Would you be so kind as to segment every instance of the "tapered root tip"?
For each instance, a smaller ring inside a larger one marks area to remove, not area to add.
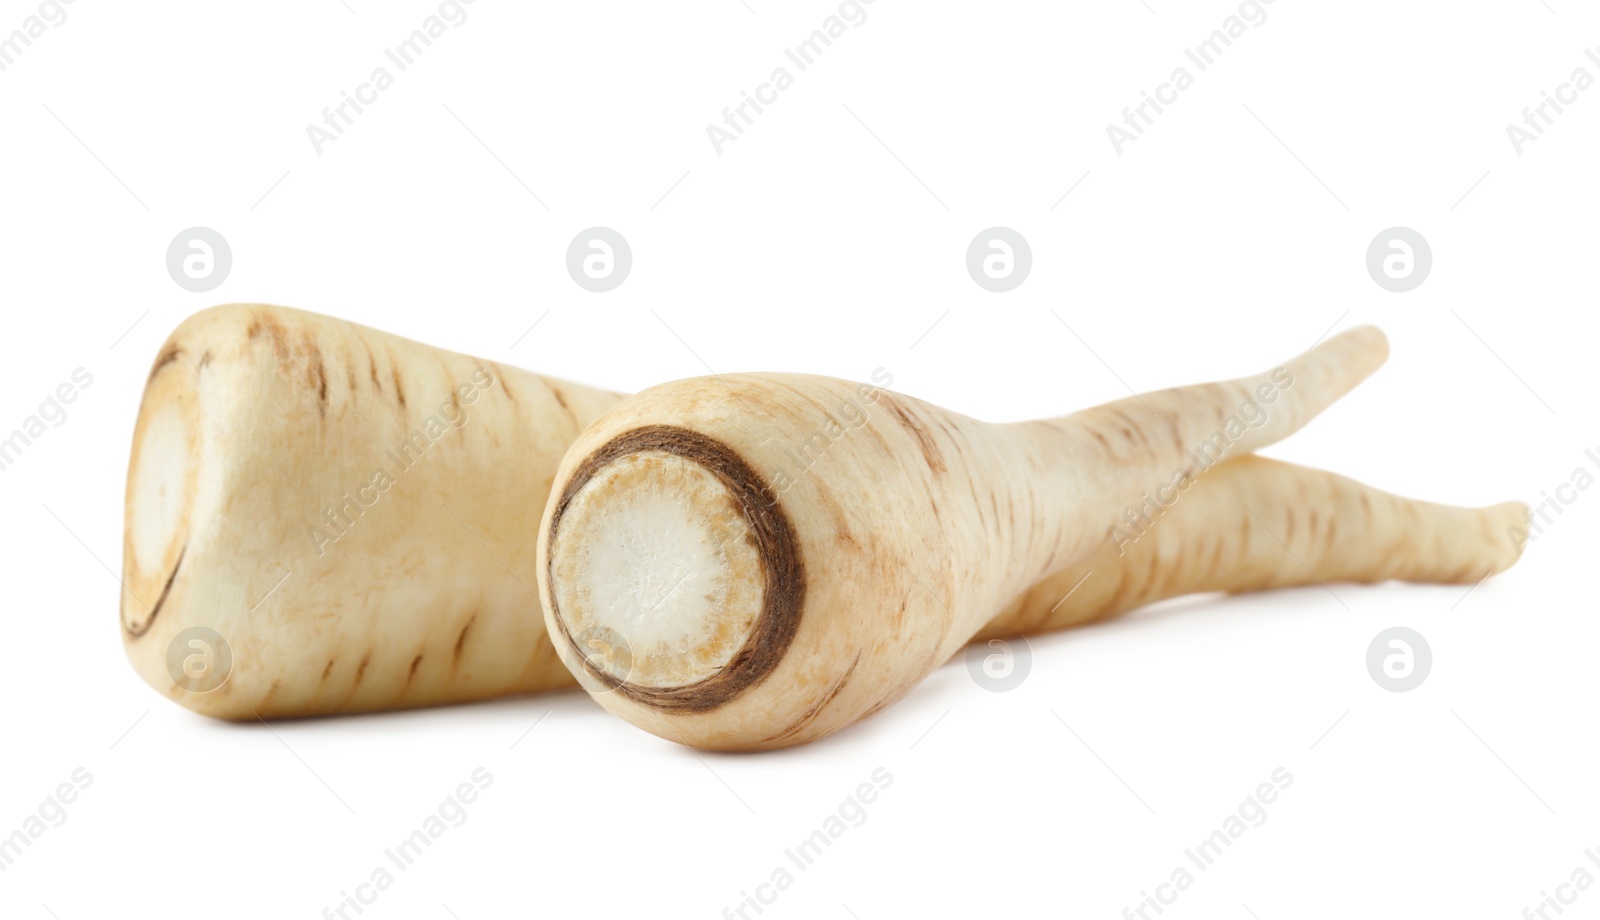
[[[1436,506],[1442,515],[1433,521],[1434,556],[1426,563],[1435,567],[1432,580],[1444,583],[1473,584],[1508,570],[1519,560],[1529,539],[1528,506],[1521,502],[1508,502],[1482,508],[1471,509]]]
[[[802,583],[791,526],[750,466],[724,444],[686,429],[652,425],[616,437],[583,461],[560,494],[550,520],[546,566],[549,612],[569,666],[592,691],[616,691],[637,702],[666,711],[705,711],[719,706],[768,676],[796,629]]]
[[[1351,386],[1373,373],[1387,361],[1390,353],[1388,338],[1377,326],[1362,324],[1333,336],[1312,349],[1307,355],[1326,355],[1334,358],[1337,365],[1345,370],[1346,374],[1351,380]]]
[[[1497,504],[1483,510],[1490,522],[1490,532],[1496,536],[1494,543],[1500,550],[1493,561],[1490,574],[1498,574],[1512,567],[1522,556],[1529,538],[1529,506],[1519,500]]]

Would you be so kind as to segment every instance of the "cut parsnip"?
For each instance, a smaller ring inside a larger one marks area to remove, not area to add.
[[[571,683],[546,636],[535,593],[533,538],[557,463],[578,431],[621,397],[439,349],[342,321],[279,307],[234,305],[205,310],[182,323],[159,351],[137,420],[128,481],[121,622],[126,651],[137,672],[157,690],[196,711],[225,719],[251,719],[420,706],[531,691]]]
[[[582,434],[561,464],[539,534],[538,576],[551,638],[601,704],[639,727],[695,747],[734,750],[778,748],[813,740],[852,724],[903,694],[995,620],[1000,631],[1012,628],[1000,610],[1042,629],[1134,602],[1132,597],[1107,596],[1041,615],[1025,590],[1045,579],[1058,600],[1093,554],[1111,552],[1153,600],[1167,577],[1173,590],[1266,587],[1295,578],[1254,523],[1233,537],[1248,555],[1231,578],[1222,569],[1154,571],[1178,558],[1168,545],[1201,541],[1221,503],[1261,495],[1271,522],[1291,511],[1319,528],[1367,528],[1369,539],[1429,556],[1409,565],[1338,539],[1318,559],[1332,580],[1454,580],[1509,566],[1517,551],[1495,536],[1515,514],[1505,507],[1475,512],[1393,499],[1323,474],[1272,465],[1215,466],[1287,437],[1370,374],[1388,355],[1383,334],[1369,327],[1348,331],[1275,370],[1246,379],[1159,391],[1049,421],[993,426],[867,385],[800,375],[730,375],[654,387],[613,407]],[[1157,522],[1136,540],[1127,533],[1154,495],[1180,519]],[[1381,505],[1365,523],[1355,518],[1362,496]],[[1195,483],[1218,474],[1224,488],[1202,491]],[[1239,532],[1241,520],[1230,511],[1220,519]]]

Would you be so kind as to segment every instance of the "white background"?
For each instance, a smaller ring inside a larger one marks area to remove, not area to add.
[[[1034,639],[1031,676],[1013,693],[984,692],[957,661],[866,723],[809,747],[760,756],[698,755],[630,727],[573,692],[441,710],[256,726],[213,723],[161,699],[125,664],[116,620],[124,477],[137,400],[156,348],[182,317],[216,302],[269,302],[324,312],[453,349],[623,391],[715,370],[806,371],[859,379],[884,366],[900,391],[994,421],[1058,414],[1146,389],[1260,371],[1308,347],[1329,329],[1376,322],[1393,340],[1391,364],[1274,454],[1426,499],[1478,506],[1555,490],[1600,442],[1593,403],[1600,90],[1589,90],[1519,155],[1505,128],[1568,78],[1600,40],[1600,15],[1573,0],[1471,4],[1280,1],[1119,157],[1105,133],[1237,7],[1227,2],[938,3],[880,0],[720,156],[704,131],[837,7],[827,2],[531,4],[481,0],[320,156],[305,133],[437,4],[310,0],[270,4],[78,2],[0,75],[0,248],[6,328],[0,427],[9,432],[79,366],[95,377],[69,414],[0,476],[6,593],[0,660],[0,835],[12,832],[78,766],[94,783],[0,878],[0,913],[9,918],[140,916],[319,917],[480,765],[495,777],[471,811],[366,911],[368,917],[723,916],[879,766],[894,783],[762,917],[1121,916],[1280,765],[1294,784],[1167,912],[1167,917],[1518,917],[1600,848],[1600,787],[1594,781],[1594,557],[1600,493],[1582,493],[1513,570],[1478,587],[1352,586],[1179,602],[1100,626]],[[613,293],[581,291],[563,268],[568,240],[594,224],[617,228],[633,245],[633,274]],[[1381,690],[1364,667],[1368,642],[1393,624],[1419,629],[1434,650],[1432,676],[1409,694]],[[968,241],[997,224],[1031,241],[1033,274],[1013,293],[985,293],[963,267]],[[1432,243],[1432,275],[1407,295],[1380,290],[1363,265],[1373,235],[1402,224]],[[184,292],[165,273],[167,242],[200,224],[232,242],[233,271],[212,293]],[[4,0],[0,34],[20,25],[38,4]],[[1600,911],[1600,887],[1568,910]]]

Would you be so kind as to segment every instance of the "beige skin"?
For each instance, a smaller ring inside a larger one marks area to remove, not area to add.
[[[150,686],[192,710],[223,719],[255,719],[434,705],[570,685],[571,678],[547,639],[535,593],[533,534],[559,460],[579,430],[622,397],[423,345],[347,322],[281,307],[233,305],[205,310],[182,323],[161,349],[149,378],[136,426],[128,482],[121,629],[129,660]],[[180,686],[168,668],[169,647],[191,626],[213,629],[226,643],[233,662],[221,686],[198,693],[221,670],[214,640],[178,643]]]
[[[1194,488],[1149,527],[1147,536],[1120,551],[1110,540],[1078,562],[1036,584],[1014,600],[973,638],[979,640],[1048,631],[1109,619],[1162,600],[1206,592],[1238,593],[1279,588],[1400,580],[1423,583],[1464,584],[1507,569],[1519,555],[1506,527],[1524,521],[1525,505],[1513,501],[1485,509],[1466,509],[1402,498],[1334,474],[1248,454],[1219,464],[1199,478]]]
[[[274,718],[432,705],[577,685],[557,660],[535,605],[532,535],[558,461],[579,429],[622,397],[453,354],[353,324],[285,308],[237,305],[203,311],[179,326],[158,354],[139,413],[128,491],[121,629],[131,663],[151,686],[194,711],[226,719]],[[166,659],[178,635],[193,626],[216,630],[233,659],[222,685],[202,691],[220,663],[213,639],[178,643],[178,661],[193,661],[195,682],[175,683]],[[387,457],[431,414],[446,427],[409,470]],[[448,402],[468,418],[459,430],[438,410]],[[398,473],[387,490],[374,491],[373,472]],[[457,384],[471,387],[469,406],[448,397]],[[341,506],[333,522],[326,517],[330,504]]]
[[[1513,564],[1518,550],[1500,534],[1521,516],[1517,504],[1470,511],[1395,498],[1341,478],[1246,456],[1294,432],[1376,369],[1388,355],[1384,336],[1370,327],[1349,331],[1272,371],[1241,380],[1164,390],[1048,421],[993,426],[870,386],[820,377],[752,374],[690,380],[656,387],[621,402],[584,431],[561,464],[539,534],[538,578],[551,638],[604,708],[662,737],[711,750],[760,750],[804,743],[846,727],[900,697],[974,637],[1053,628],[1115,615],[1138,604],[1194,591],[1244,590],[1321,581],[1472,581]],[[1154,493],[1174,501],[1158,516],[1146,499]],[[1137,506],[1148,510],[1143,535],[1133,540]]]

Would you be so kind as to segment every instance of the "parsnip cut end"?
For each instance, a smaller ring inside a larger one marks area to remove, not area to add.
[[[122,603],[123,625],[131,636],[142,635],[163,606],[186,548],[199,477],[199,436],[192,374],[174,360],[160,366],[148,389],[135,433],[126,498],[125,549],[125,584]]]
[[[577,655],[614,680],[641,689],[685,687],[716,676],[743,650],[763,611],[764,564],[743,507],[720,478],[700,462],[662,450],[645,450],[615,459],[601,468],[572,496],[553,535],[549,574],[560,617]]]
[[[130,539],[135,561],[141,571],[153,570],[160,566],[167,551],[178,539],[186,514],[187,487],[193,464],[190,427],[178,408],[164,405],[151,414],[137,450],[139,461],[133,476],[129,505]]]

